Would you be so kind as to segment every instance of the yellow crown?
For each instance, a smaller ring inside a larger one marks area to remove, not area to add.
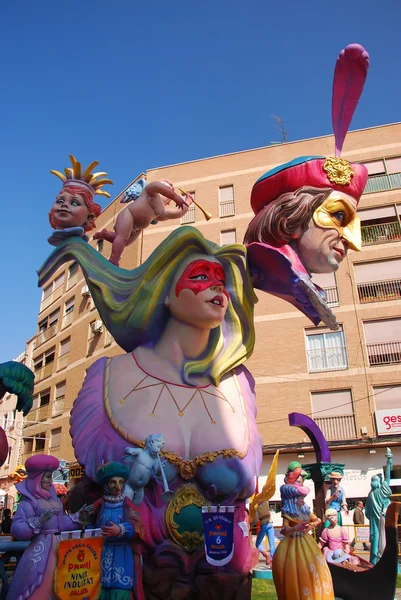
[[[84,184],[92,190],[94,194],[104,195],[110,199],[110,194],[102,189],[103,185],[113,183],[110,179],[104,178],[108,174],[105,172],[100,172],[92,173],[92,171],[99,163],[98,161],[94,161],[84,170],[83,170],[80,162],[76,160],[74,156],[70,155],[69,157],[71,161],[72,166],[64,169],[64,174],[56,170],[50,170],[50,172],[58,177],[65,184],[71,181],[78,181]]]

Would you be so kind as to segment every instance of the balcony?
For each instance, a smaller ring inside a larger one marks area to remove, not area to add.
[[[52,415],[53,416],[61,414],[64,410],[64,405],[65,397],[64,395],[55,399],[54,402],[53,406]]]
[[[195,206],[193,203],[189,208],[187,212],[181,219],[181,224],[184,224],[191,223],[195,222]]]
[[[396,279],[385,280],[377,282],[369,282],[361,284],[357,284],[359,299],[360,303],[368,303],[372,302],[392,300],[401,298],[401,278]]]
[[[55,324],[41,332],[37,337],[36,340],[36,348],[38,347],[56,335],[58,323],[55,323]]]
[[[62,328],[64,328],[71,324],[73,321],[73,311],[66,313],[63,318],[62,324]]]
[[[314,417],[314,420],[323,433],[326,440],[330,441],[356,439],[357,435],[354,414],[350,415],[338,415],[323,417]]]
[[[59,357],[58,362],[58,370],[61,370],[67,367],[68,366],[69,358],[69,352],[67,352]]]
[[[67,290],[69,290],[77,283],[78,279],[78,270],[76,270],[72,275],[71,273],[67,281]]]
[[[328,306],[331,307],[339,306],[339,298],[337,285],[332,287],[325,287],[323,288],[326,293],[327,297],[326,301]]]
[[[227,201],[220,201],[219,206],[219,216],[222,217],[234,216],[235,214],[235,204],[234,200],[229,200]]]
[[[401,363],[401,341],[388,341],[390,342],[372,343],[366,344],[367,352],[369,360],[369,365],[373,366],[395,364]]]
[[[347,369],[348,365],[346,350],[346,346],[340,346],[336,347],[323,349],[307,349],[308,369],[310,373],[319,372],[333,371]]]
[[[38,421],[43,421],[47,420],[49,412],[49,404],[44,404],[46,405],[40,406],[37,410],[35,420]]]
[[[401,173],[394,173],[390,174],[383,174],[373,175],[369,176],[364,190],[364,194],[385,191],[387,190],[401,188]]]
[[[37,381],[39,381],[46,378],[51,376],[53,374],[54,368],[54,361],[51,362],[43,366],[39,369],[35,369],[35,376],[37,379]]]
[[[401,240],[401,227],[397,221],[393,221],[387,223],[367,225],[361,225],[362,246],[368,245],[386,243]]]

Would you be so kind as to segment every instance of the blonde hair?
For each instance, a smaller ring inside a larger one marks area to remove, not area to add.
[[[178,228],[162,242],[142,265],[130,271],[118,268],[108,262],[102,255],[80,240],[67,241],[56,248],[39,273],[41,286],[48,278],[47,273],[51,273],[66,260],[75,259],[80,265],[102,320],[118,344],[129,353],[139,346],[152,346],[157,343],[171,315],[164,303],[173,282],[174,276],[187,257],[195,254],[209,256],[218,261],[225,271],[226,285],[230,300],[223,322],[210,331],[209,342],[204,354],[195,360],[186,360],[182,370],[182,381],[191,386],[191,380],[202,375],[207,375],[216,386],[226,373],[245,362],[253,352],[255,337],[253,318],[254,308],[257,298],[254,293],[246,260],[246,248],[241,244],[219,246],[209,241],[196,229],[186,226]]]

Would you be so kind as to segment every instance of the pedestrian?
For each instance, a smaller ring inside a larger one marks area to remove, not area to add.
[[[10,509],[5,509],[3,515],[3,519],[1,522],[1,533],[4,534],[9,534],[10,532],[12,522],[11,511]]]
[[[365,515],[363,510],[364,506],[363,501],[358,500],[353,514],[353,522],[355,526],[361,525],[365,525]],[[363,541],[363,547],[366,552],[370,550],[369,546],[367,542]],[[356,543],[356,534],[350,545],[354,548]]]

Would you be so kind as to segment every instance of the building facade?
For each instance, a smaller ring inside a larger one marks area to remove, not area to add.
[[[343,158],[366,163],[369,179],[358,210],[362,226],[363,248],[361,254],[351,250],[337,273],[313,278],[324,289],[340,324],[340,331],[332,332],[323,326],[315,328],[305,316],[284,301],[260,292],[255,314],[256,344],[254,353],[247,365],[256,381],[259,427],[265,448],[262,477],[266,475],[275,449],[281,448],[279,470],[282,476],[289,461],[297,458],[304,463],[315,462],[310,442],[301,430],[289,427],[287,413],[298,412],[310,415],[322,429],[330,446],[333,462],[346,463],[345,481],[360,483],[347,485],[349,497],[367,496],[370,486],[370,476],[382,468],[386,446],[392,446],[395,464],[401,460],[401,124],[393,124],[348,133]],[[59,270],[43,290],[33,362],[36,375],[34,425],[25,428],[24,459],[34,452],[46,451],[68,461],[74,459],[68,432],[69,412],[89,365],[99,357],[121,352],[100,321],[77,265],[71,264]],[[297,156],[333,154],[334,137],[325,136],[148,170],[146,174],[147,182],[166,178],[195,195],[196,200],[213,216],[208,222],[197,207],[192,207],[182,221],[196,227],[209,239],[220,244],[242,242],[247,225],[253,217],[248,200],[253,183],[266,171]],[[137,242],[126,249],[120,266],[132,268],[143,262],[163,239],[181,223],[169,221],[148,228]],[[124,208],[116,197],[97,220],[98,227],[112,228],[117,212]],[[106,242],[97,246],[107,257],[109,250]]]
[[[24,428],[31,416],[23,417],[22,413],[16,411],[17,399],[17,395],[6,393],[0,401],[0,424],[6,434],[9,447],[8,452],[7,460],[0,468],[0,508],[8,508],[13,509],[17,496],[17,491],[13,482],[9,476],[22,462],[23,442],[23,432]],[[27,341],[25,351],[14,360],[29,367],[31,366],[34,346],[36,336]]]

